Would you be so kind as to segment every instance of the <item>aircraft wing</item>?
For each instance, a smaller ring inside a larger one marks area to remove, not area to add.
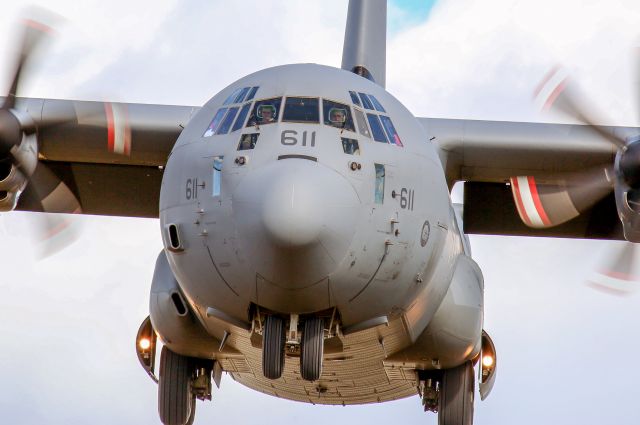
[[[39,162],[45,165],[56,177],[47,181],[62,181],[76,197],[84,214],[142,217],[158,217],[158,203],[163,167],[176,140],[198,108],[189,106],[158,105],[27,98],[17,98],[16,109],[27,112],[35,125],[39,148],[38,153]],[[53,192],[54,188],[41,188],[35,193],[32,180],[18,202],[16,210],[33,211],[52,210],[43,207],[47,192]]]
[[[521,176],[530,176],[547,187],[563,187],[564,176],[613,165],[618,148],[607,142],[591,126],[581,125],[420,118],[430,142],[437,146],[449,186],[453,187],[456,182],[464,181],[464,225],[466,233],[509,235],[520,235],[609,239],[623,239],[613,194],[606,188],[607,195],[594,205],[581,210],[580,214],[560,225],[541,228],[535,228],[524,223],[517,204],[518,200],[511,185],[512,179]],[[637,135],[637,129],[625,127],[601,127],[602,130],[621,139]]]

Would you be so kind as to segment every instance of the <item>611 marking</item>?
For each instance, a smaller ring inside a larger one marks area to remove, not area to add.
[[[205,189],[205,183],[203,182],[199,184],[197,178],[190,178],[186,180],[185,191],[185,196],[187,200],[196,199],[198,198],[198,188]]]
[[[400,194],[400,207],[403,209],[413,210],[414,206],[414,198],[415,194],[414,190],[410,189],[402,188]]]

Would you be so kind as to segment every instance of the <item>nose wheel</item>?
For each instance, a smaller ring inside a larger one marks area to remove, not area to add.
[[[453,369],[445,370],[442,379],[442,388],[440,392],[438,414],[438,425],[473,425],[474,381],[473,365],[470,361],[466,363]]]
[[[263,373],[266,378],[271,379],[277,379],[281,377],[284,368],[285,348],[285,322],[282,318],[270,315],[266,317],[264,324],[263,337],[262,363]]]
[[[192,384],[193,368],[189,358],[173,352],[166,347],[162,348],[160,366],[158,394],[158,405],[161,422],[166,425],[181,425],[192,423],[195,415],[195,395],[192,391]]]
[[[323,350],[324,330],[324,322],[322,318],[314,317],[307,319],[304,323],[301,346],[301,352],[300,367],[302,378],[308,381],[315,381],[319,379],[322,371]]]

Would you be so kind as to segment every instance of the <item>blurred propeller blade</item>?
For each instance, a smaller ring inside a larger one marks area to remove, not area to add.
[[[20,82],[25,65],[32,55],[36,47],[41,44],[45,37],[53,33],[52,28],[46,24],[33,19],[23,19],[22,24],[22,44],[19,51],[8,94],[1,109],[12,109],[15,105],[15,101],[17,89]]]
[[[38,162],[35,170],[25,191],[21,196],[19,205],[23,206],[32,211],[41,211],[47,213],[34,215],[33,221],[34,225],[32,231],[37,257],[42,258],[49,256],[63,249],[72,243],[78,238],[80,230],[79,222],[70,214],[80,214],[82,210],[77,198],[69,187],[61,180],[42,162]]]
[[[640,288],[640,276],[636,268],[636,244],[631,242],[619,243],[619,248],[610,251],[609,256],[603,264],[586,283],[593,288],[607,293],[619,296],[629,296]]]
[[[617,136],[609,129],[605,126],[596,124],[595,116],[603,116],[602,114],[588,111],[585,105],[591,105],[580,93],[578,88],[570,79],[563,68],[559,67],[554,67],[543,79],[535,91],[535,98],[542,110],[555,110],[576,121],[587,126],[605,140],[619,148],[624,148],[626,144],[625,140]]]

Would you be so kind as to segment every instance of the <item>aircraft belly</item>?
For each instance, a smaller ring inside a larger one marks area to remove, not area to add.
[[[252,346],[248,332],[237,332],[230,337],[229,344],[239,351],[240,355],[219,355],[218,360],[225,371],[231,374],[233,379],[250,388],[277,397],[315,404],[327,404],[338,405],[374,403],[388,401],[412,396],[418,394],[415,369],[394,365],[385,365],[385,358],[392,353],[399,351],[410,343],[400,318],[391,321],[388,326],[381,326],[341,337],[343,344],[343,352],[325,355],[321,378],[314,382],[305,381],[300,377],[299,357],[287,357],[282,378],[275,380],[263,378],[261,362],[261,349]]]

